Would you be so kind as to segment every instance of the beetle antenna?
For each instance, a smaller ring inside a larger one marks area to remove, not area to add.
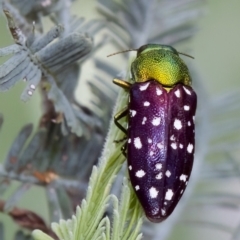
[[[190,55],[180,52],[177,53],[191,58],[194,59],[194,57]]]
[[[120,51],[106,56],[108,57],[122,53],[133,51],[138,51],[138,49],[129,49],[127,50]]]

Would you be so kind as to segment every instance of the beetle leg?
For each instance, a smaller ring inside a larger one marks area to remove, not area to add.
[[[127,136],[124,137],[118,140],[114,140],[115,143],[120,143],[126,140],[127,140]]]
[[[121,147],[121,151],[123,155],[127,158],[126,149],[127,151],[127,142]]]
[[[123,109],[114,116],[114,122],[119,129],[127,135],[127,129],[124,128],[119,122],[120,119],[124,117],[128,114],[128,107],[126,107]],[[114,78],[113,83],[127,90],[129,90],[132,84],[126,81],[119,79],[115,79]],[[122,153],[126,158],[126,154],[127,142],[122,146],[121,151]],[[116,143],[119,143],[127,139],[127,136],[124,137],[124,138],[117,140],[113,141]]]
[[[128,114],[128,109],[126,106],[124,109],[117,113],[114,117],[114,122],[118,128],[126,134],[127,134],[127,130],[117,121],[124,117]],[[130,88],[132,84],[126,81],[118,79],[113,79],[113,83],[125,89],[129,89]]]
[[[129,89],[130,88],[132,84],[126,81],[118,79],[113,79],[113,83],[125,89]]]
[[[118,122],[121,118],[125,117],[128,113],[128,107],[126,107],[123,109],[114,116],[114,122],[119,129],[126,134],[127,134],[127,129],[126,129]]]

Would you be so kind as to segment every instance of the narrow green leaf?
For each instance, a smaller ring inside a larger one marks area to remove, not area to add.
[[[33,238],[36,240],[54,240],[54,239],[46,234],[39,230],[34,230],[32,233]]]

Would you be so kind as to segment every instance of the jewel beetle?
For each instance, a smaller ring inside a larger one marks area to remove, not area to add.
[[[167,45],[153,44],[148,44],[136,49],[137,55],[131,66],[131,70],[132,78],[130,82],[114,78],[113,83],[129,91],[129,102],[127,106],[114,116],[114,122],[126,135],[126,142],[122,149],[123,153],[127,158],[129,175],[132,186],[137,196],[148,219],[153,222],[160,222],[166,219],[174,210],[186,188],[191,173],[194,157],[195,138],[194,121],[197,102],[197,97],[195,92],[191,86],[191,78],[187,66],[179,56],[179,54],[186,55]],[[127,115],[128,123],[128,128],[126,129],[122,126],[119,120]]]

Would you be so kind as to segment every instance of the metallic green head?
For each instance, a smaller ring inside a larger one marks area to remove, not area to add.
[[[132,76],[135,82],[144,82],[149,80],[153,80],[153,79],[157,81],[165,87],[171,87],[178,83],[182,83],[182,84],[190,86],[191,84],[191,78],[187,66],[179,56],[179,53],[172,47],[167,45],[153,44],[144,45],[138,49],[136,59],[132,62],[131,69]]]

